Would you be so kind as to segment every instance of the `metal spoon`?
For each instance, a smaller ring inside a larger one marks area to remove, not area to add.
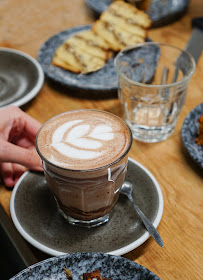
[[[121,193],[127,196],[134,207],[135,209],[142,221],[145,226],[145,227],[149,233],[154,239],[158,244],[159,246],[164,247],[164,245],[161,237],[156,229],[151,222],[150,222],[139,208],[135,202],[132,196],[132,184],[129,182],[125,182],[120,189],[120,193]]]

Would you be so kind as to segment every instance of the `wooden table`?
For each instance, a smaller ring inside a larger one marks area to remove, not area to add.
[[[135,140],[129,155],[149,169],[158,181],[162,189],[164,200],[164,213],[158,229],[164,241],[165,247],[161,248],[150,237],[143,245],[123,256],[146,267],[163,279],[203,279],[203,196],[202,171],[190,157],[184,148],[181,139],[181,127],[186,116],[194,107],[203,102],[203,85],[202,81],[203,71],[203,54],[199,60],[194,74],[189,85],[187,100],[180,114],[174,134],[168,140],[155,144],[145,144]],[[83,0],[68,1],[62,0],[53,1],[43,0],[2,0],[0,4],[0,46],[6,46],[24,51],[36,58],[40,47],[51,35],[71,27],[92,23],[95,19],[93,12],[86,6]],[[98,100],[81,99],[52,87],[45,81],[43,88],[37,96],[22,108],[26,112],[42,123],[57,114],[67,110],[82,108],[95,108],[109,111],[122,117],[121,105],[118,99]],[[180,20],[163,27],[150,30],[149,37],[153,40],[184,48],[191,34],[191,17],[202,16],[203,7],[202,0],[192,0],[186,13]],[[11,195],[10,191],[0,184],[0,202],[10,217],[9,203]],[[31,247],[37,259],[41,260],[50,257]]]

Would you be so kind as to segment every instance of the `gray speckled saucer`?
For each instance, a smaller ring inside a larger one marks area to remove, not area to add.
[[[180,17],[186,10],[188,6],[189,2],[189,0],[176,0],[178,1],[170,0],[152,0],[150,4],[149,11],[147,12],[149,15],[152,21],[152,26],[155,27],[164,25],[169,23],[172,22]],[[110,0],[85,0],[86,4],[94,11],[98,14],[100,14],[105,10],[107,9],[109,5],[114,1]]]
[[[197,121],[202,114],[203,116],[203,103],[201,103],[201,104],[194,108],[186,117],[183,124],[181,132],[181,135],[183,143],[188,152],[195,162],[196,161],[203,169],[203,146],[197,145],[195,141],[196,136],[197,138],[198,127],[199,129],[198,121]]]
[[[8,48],[0,48],[0,107],[11,105],[21,106],[31,100],[40,90],[43,84],[44,80],[44,73],[41,66],[34,58],[27,54],[23,52],[14,49]]]
[[[106,278],[110,278],[113,280],[159,280],[160,278],[146,268],[134,262],[122,257],[109,255],[100,253],[81,253],[69,254],[58,257],[51,258],[31,266],[10,279],[11,280],[40,280],[61,279],[68,280],[64,271],[64,267],[69,269],[73,276],[73,280],[81,280],[81,275],[87,272],[91,272],[95,270],[99,270],[102,277]]]
[[[55,256],[66,253],[85,252],[101,252],[116,255],[120,255],[128,252],[134,249],[146,241],[149,237],[149,235],[126,196],[121,195],[117,204],[112,212],[112,216],[109,222],[101,226],[90,229],[69,225],[63,217],[58,213],[55,201],[46,183],[44,175],[32,172],[27,172],[20,178],[13,191],[11,198],[11,216],[16,227],[23,237],[35,247],[51,255]],[[157,227],[161,219],[163,211],[163,198],[161,190],[156,180],[150,172],[136,161],[129,159],[128,163],[127,180],[133,183],[134,186],[133,195],[137,204],[152,223]]]

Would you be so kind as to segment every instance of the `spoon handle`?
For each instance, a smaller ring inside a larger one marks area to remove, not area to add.
[[[140,209],[137,205],[132,197],[132,196],[129,195],[129,199],[132,204],[140,217],[146,228],[151,236],[152,236],[159,246],[164,247],[164,245],[161,237],[156,229],[153,225],[147,218]]]

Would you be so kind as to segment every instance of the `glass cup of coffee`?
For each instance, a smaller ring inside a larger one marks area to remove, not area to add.
[[[55,198],[60,214],[71,224],[86,227],[90,227],[97,226],[106,222],[110,219],[110,213],[118,200],[119,190],[124,181],[127,169],[128,153],[131,147],[132,141],[131,131],[124,121],[115,115],[105,111],[86,109],[70,111],[55,116],[42,125],[36,137],[36,148],[43,162],[44,172],[47,183]]]

